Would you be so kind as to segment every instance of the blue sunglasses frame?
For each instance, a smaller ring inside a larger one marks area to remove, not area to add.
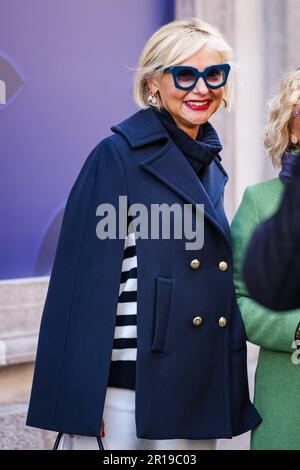
[[[217,64],[205,68],[202,72],[195,68],[190,66],[174,66],[168,67],[163,70],[164,72],[171,73],[173,77],[175,87],[182,90],[189,90],[195,87],[200,77],[202,77],[207,87],[211,89],[216,89],[225,86],[231,68],[229,64]],[[193,84],[187,87],[181,86],[177,81],[177,75],[183,70],[188,70],[192,71],[195,75],[195,80]],[[208,83],[206,78],[209,71],[216,68],[222,69],[224,72],[224,79],[222,83],[217,85],[212,85]]]

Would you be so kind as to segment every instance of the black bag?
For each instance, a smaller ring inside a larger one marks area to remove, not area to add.
[[[59,445],[61,441],[61,439],[64,433],[60,432],[59,432],[55,441],[53,448],[53,450],[61,450],[63,449],[59,449]],[[97,442],[99,450],[104,450],[104,447],[100,437],[99,436],[95,437],[95,438]],[[75,437],[71,438],[69,439],[75,439]]]

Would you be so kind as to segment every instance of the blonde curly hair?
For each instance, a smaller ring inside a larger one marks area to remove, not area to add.
[[[150,92],[148,85],[149,78],[157,77],[164,72],[156,69],[162,65],[168,67],[178,64],[182,62],[196,53],[205,45],[209,46],[220,53],[222,62],[230,63],[232,58],[232,50],[218,30],[209,24],[197,18],[192,18],[189,20],[176,20],[166,24],[157,30],[150,38],[147,42],[141,54],[139,61],[139,67],[136,74],[134,84],[134,95],[135,101],[140,108],[144,109],[154,106],[149,104],[148,99]],[[232,83],[231,73],[224,89],[224,94],[223,101],[224,107],[230,109],[233,100]],[[157,102],[154,107],[160,109],[162,105],[159,93],[157,93]]]
[[[268,121],[265,130],[264,137],[265,147],[273,163],[274,167],[281,167],[281,157],[290,144],[290,123],[294,106],[300,103],[300,67],[295,70],[291,71],[285,73],[280,83],[278,92],[270,99],[267,105],[269,113]]]

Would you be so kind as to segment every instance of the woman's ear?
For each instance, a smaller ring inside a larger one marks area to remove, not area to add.
[[[290,134],[290,139],[293,145],[294,143],[294,145],[298,144],[298,140],[294,133],[292,131]]]
[[[157,93],[158,89],[157,83],[157,79],[153,78],[149,78],[147,81],[147,85],[151,94],[155,95]]]

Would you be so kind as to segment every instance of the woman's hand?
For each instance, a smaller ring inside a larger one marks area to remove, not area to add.
[[[104,422],[103,419],[101,423],[99,435],[101,439],[102,438],[105,437],[105,433]],[[69,435],[72,439],[74,436],[74,434],[69,434]]]
[[[98,434],[100,434],[100,438],[106,437],[105,436],[105,430],[104,425],[105,427],[104,421],[102,420],[100,429],[100,433]]]

